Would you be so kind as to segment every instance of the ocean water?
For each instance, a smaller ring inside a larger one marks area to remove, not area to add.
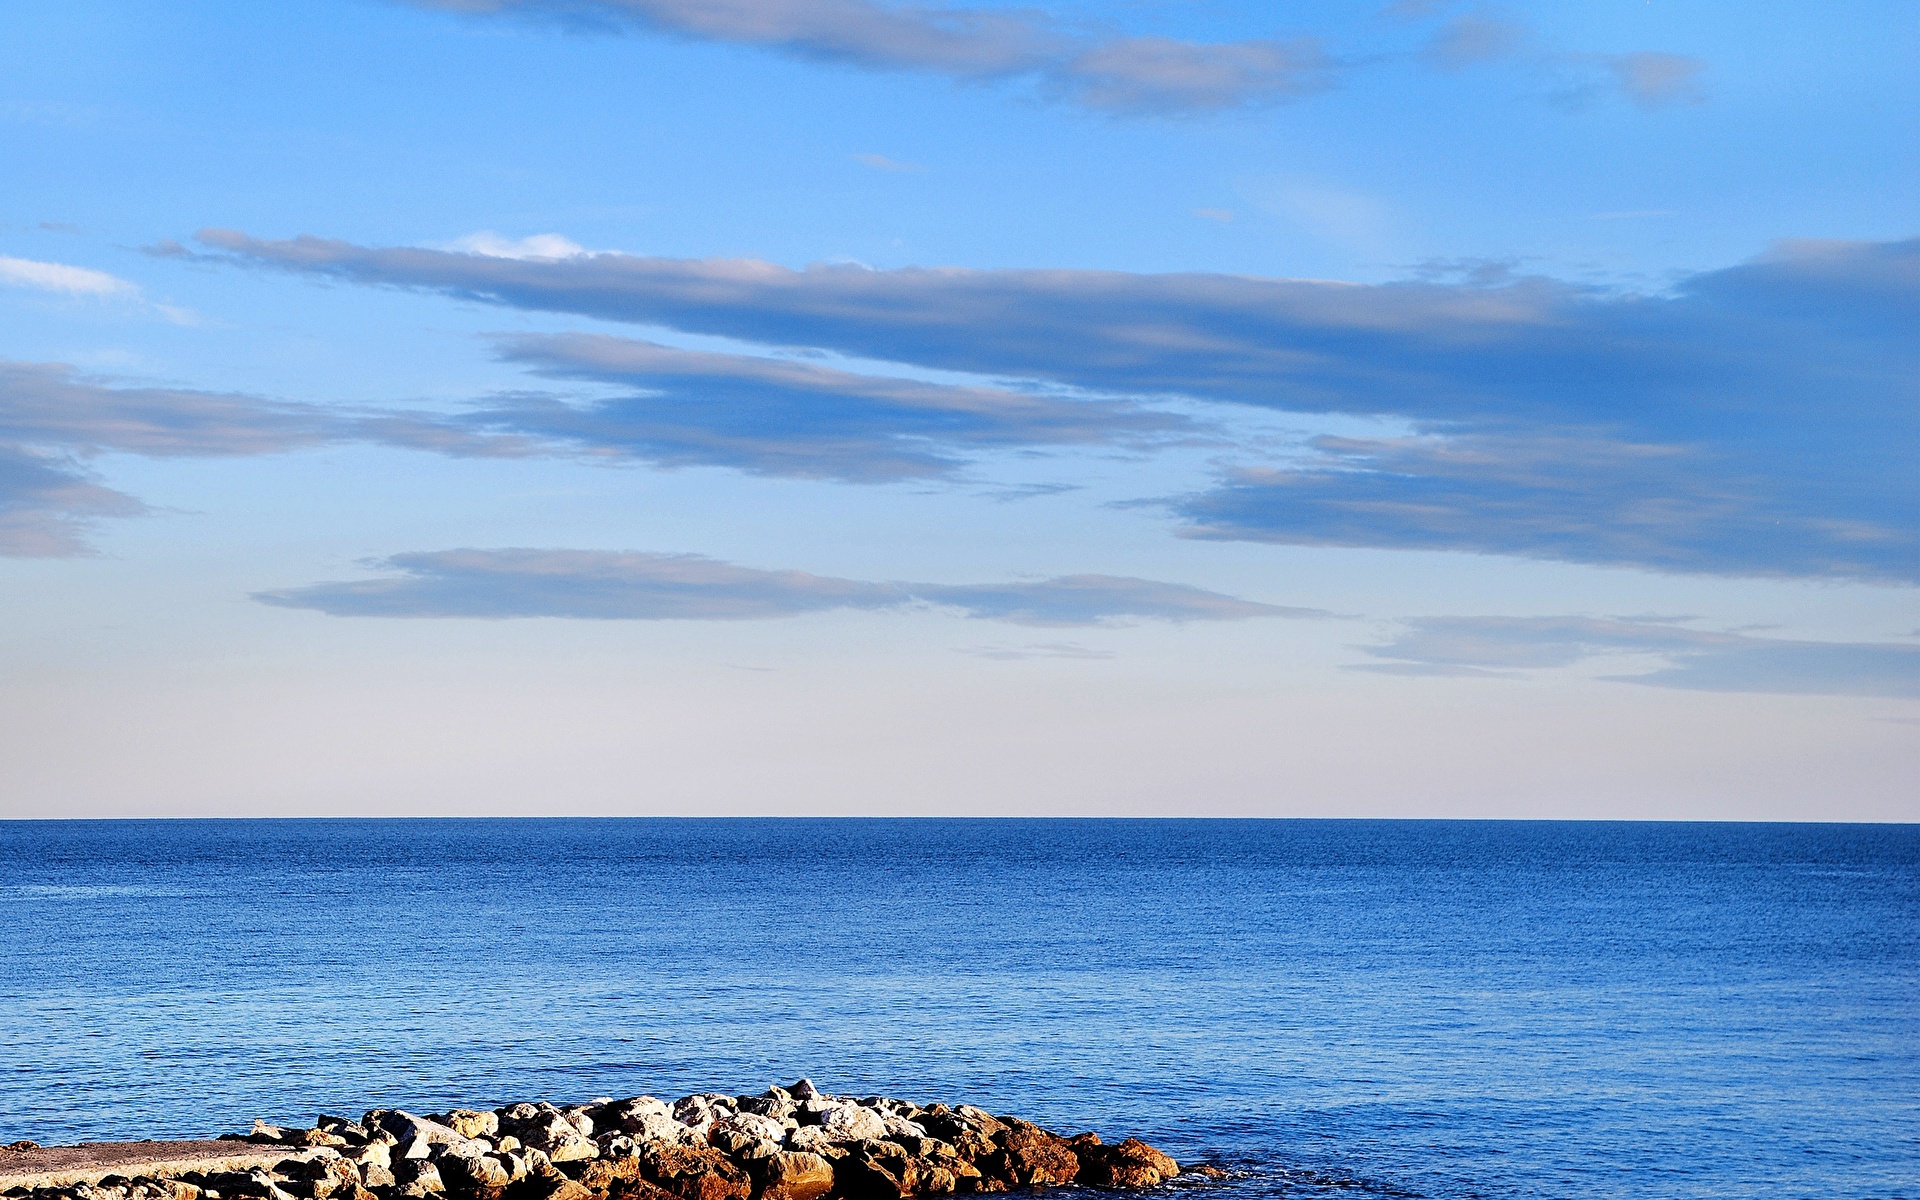
[[[1920,827],[1615,823],[793,820],[0,822],[0,1141],[193,1136],[334,1111],[761,1088],[807,1074],[829,1091],[975,1102],[1059,1128],[1143,1136],[1186,1160],[1205,1157],[1242,1171],[1220,1199],[1347,1195],[1454,1197],[1920,1197]]]

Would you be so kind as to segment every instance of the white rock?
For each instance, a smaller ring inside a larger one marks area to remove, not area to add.
[[[888,1132],[885,1120],[879,1112],[859,1105],[848,1104],[835,1107],[823,1114],[820,1126],[837,1140],[885,1139]]]

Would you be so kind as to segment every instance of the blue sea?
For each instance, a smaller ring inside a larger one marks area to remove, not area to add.
[[[1141,1135],[1185,1160],[1207,1158],[1240,1171],[1220,1200],[1315,1196],[1920,1198],[1920,826],[1335,821],[863,820],[325,820],[321,821],[0,822],[0,1142],[192,1136],[332,1112],[760,1088],[807,1074],[828,1091],[973,1102],[1060,1129]]]

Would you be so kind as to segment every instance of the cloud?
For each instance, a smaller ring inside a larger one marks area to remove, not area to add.
[[[1695,104],[1703,102],[1705,97],[1700,82],[1706,63],[1694,57],[1664,52],[1637,52],[1603,57],[1601,61],[1623,94],[1643,108],[1657,108],[1680,104]]]
[[[1353,668],[1404,674],[1491,675],[1524,670],[1560,668],[1609,657],[1656,657],[1666,664],[1651,671],[1602,677],[1611,680],[1687,690],[1920,698],[1920,646],[1892,643],[1850,643],[1785,640],[1692,629],[1668,620],[1574,617],[1506,617],[1474,616],[1424,618],[1409,622],[1408,630],[1386,645],[1367,648],[1369,654],[1389,661]]]
[[[1054,21],[1032,10],[891,5],[864,0],[413,0],[420,5],[480,15],[518,15],[586,28],[644,31],[706,41],[757,47],[804,58],[878,69],[927,71],[969,81],[1030,78],[1045,92],[1095,110],[1123,114],[1178,114],[1250,107],[1298,98],[1330,86],[1337,66],[1314,39],[1202,43],[1159,37],[1098,36]]]
[[[1049,85],[1088,107],[1121,114],[1151,114],[1213,112],[1305,97],[1333,86],[1336,67],[1317,39],[1263,40],[1224,44],[1201,44],[1160,37],[1121,38],[1094,46],[1050,72]]]
[[[1428,65],[1444,70],[1457,70],[1514,55],[1521,49],[1528,36],[1528,29],[1518,21],[1488,13],[1474,13],[1455,17],[1435,33],[1421,53]]]
[[[682,350],[633,339],[576,334],[501,338],[500,355],[546,378],[600,383],[624,389],[619,397],[579,405],[539,396],[508,397],[463,419],[475,429],[567,444],[586,453],[636,458],[665,466],[712,465],[764,474],[874,482],[951,474],[972,452],[1045,446],[1138,444],[1195,429],[1189,419],[1111,400],[1077,399],[847,372],[793,360]]]
[[[96,518],[137,516],[147,510],[139,501],[94,482],[89,474],[68,458],[34,453],[26,448],[0,443],[0,557],[62,557],[85,553],[84,532]]]
[[[98,484],[84,460],[112,452],[155,458],[255,456],[345,441],[365,441],[453,454],[498,454],[530,451],[523,441],[480,433],[408,413],[276,402],[246,395],[169,388],[115,386],[81,375],[66,365],[0,360],[0,556],[47,556],[85,553],[85,532],[98,518],[139,516],[148,510],[139,501]]]
[[[491,231],[480,231],[454,240],[448,244],[448,249],[491,257],[514,259],[542,259],[565,258],[584,253],[584,248],[561,235],[550,233],[532,235],[519,239],[510,239]]]
[[[924,584],[910,586],[918,598],[963,610],[968,616],[1032,626],[1085,626],[1117,619],[1145,617],[1176,622],[1200,620],[1233,620],[1267,616],[1299,618],[1326,618],[1333,614],[1317,609],[1282,607],[1246,601],[1184,585],[1105,575],[1076,575],[1035,582],[947,586]]]
[[[1745,264],[1691,275],[1661,293],[1623,293],[1510,271],[1372,285],[1199,273],[1152,275],[1076,270],[984,270],[817,265],[798,270],[754,260],[681,260],[595,252],[558,260],[512,260],[413,248],[377,249],[308,237],[268,242],[225,230],[199,235],[234,261],[369,284],[422,289],[489,303],[644,324],[1114,396],[1178,396],[1297,412],[1394,418],[1412,427],[1405,439],[1321,440],[1314,456],[1285,470],[1255,465],[1228,472],[1218,488],[1173,502],[1194,536],[1287,543],[1461,550],[1675,571],[1920,581],[1920,338],[1920,242],[1789,241]]]
[[[1314,611],[1259,604],[1191,587],[1124,577],[1089,575],[1006,585],[944,585],[870,582],[819,576],[800,571],[748,568],[693,554],[528,549],[460,550],[399,554],[374,565],[399,575],[370,580],[324,583],[257,593],[254,599],[282,607],[312,609],[336,616],[733,620],[762,619],[841,609],[893,609],[924,603],[955,609],[970,617],[1028,625],[1088,626],[1137,619],[1176,621],[1245,619],[1250,617],[1320,615]]]
[[[57,263],[0,256],[0,284],[79,297],[118,298],[137,296],[140,291],[136,285],[101,271]]]
[[[1700,58],[1668,52],[1642,51],[1613,54],[1556,51],[1540,45],[1532,30],[1523,21],[1497,11],[1480,10],[1453,16],[1433,32],[1418,56],[1431,69],[1454,72],[1499,61],[1513,61],[1557,84],[1551,96],[1566,107],[1578,107],[1604,92],[1612,92],[1644,109],[1655,109],[1683,103],[1701,103],[1706,97],[1700,81],[1707,65]],[[1431,15],[1437,4],[1391,9],[1389,13],[1413,20]]]

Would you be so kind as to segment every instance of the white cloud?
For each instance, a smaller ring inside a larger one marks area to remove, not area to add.
[[[138,296],[140,290],[137,285],[104,272],[65,264],[0,256],[0,282],[13,286],[80,297],[113,298],[129,298]]]
[[[534,234],[520,239],[511,239],[492,231],[479,231],[454,240],[446,245],[448,249],[495,258],[514,259],[563,259],[587,253],[582,246],[561,235],[553,233]]]

